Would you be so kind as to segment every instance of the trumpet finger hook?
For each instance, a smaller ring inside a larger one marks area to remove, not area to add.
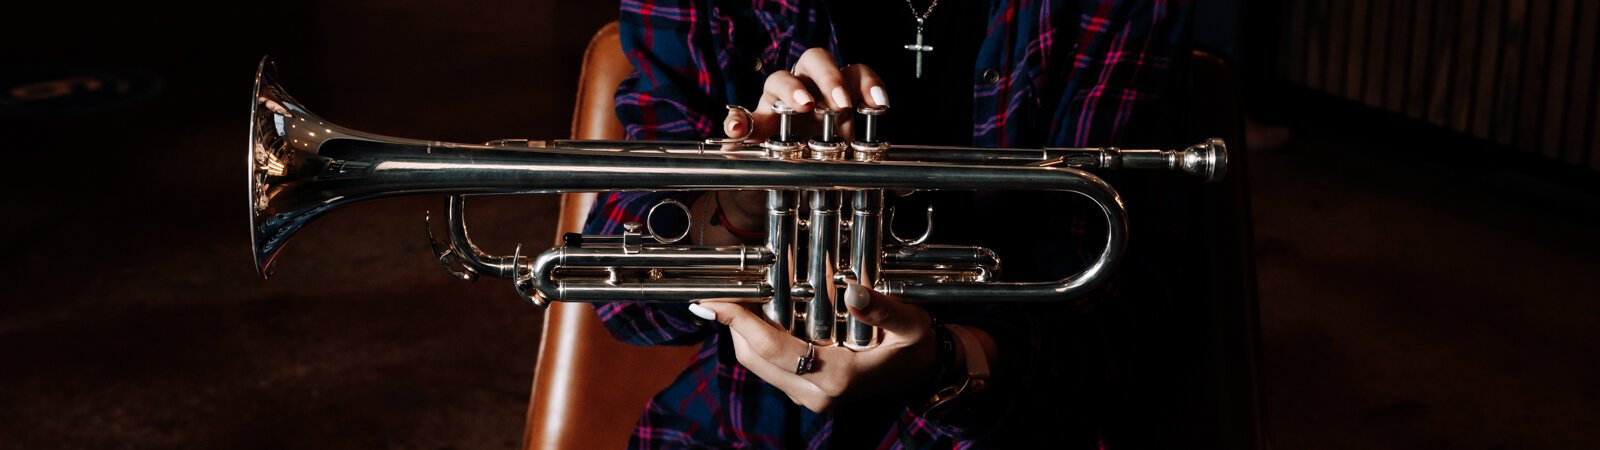
[[[461,263],[454,249],[454,245],[442,245],[435,237],[431,225],[431,211],[425,211],[424,226],[430,248],[441,267],[453,277],[471,282],[479,277],[477,273]]]

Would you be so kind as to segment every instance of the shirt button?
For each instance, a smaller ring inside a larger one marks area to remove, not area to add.
[[[981,73],[982,80],[986,83],[993,85],[994,84],[998,84],[1000,80],[1000,74],[998,70],[993,68],[988,68]]]
[[[763,60],[757,59],[753,65],[753,70],[756,72],[761,72],[764,67]]]

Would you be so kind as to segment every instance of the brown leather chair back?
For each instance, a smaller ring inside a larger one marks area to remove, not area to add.
[[[672,381],[696,350],[692,347],[641,347],[628,345],[613,338],[598,319],[591,304],[555,302],[547,309],[535,374],[524,439],[524,449],[582,449],[626,447],[633,426],[648,400]],[[571,136],[581,139],[621,139],[624,132],[614,113],[613,97],[619,83],[633,70],[621,50],[617,23],[604,26],[591,41],[584,57]],[[595,194],[564,194],[556,239],[563,233],[580,231]]]

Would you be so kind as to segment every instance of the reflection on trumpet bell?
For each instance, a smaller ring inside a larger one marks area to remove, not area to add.
[[[439,262],[456,277],[470,280],[482,275],[513,280],[519,294],[532,301],[625,301],[680,302],[716,297],[748,298],[762,303],[767,319],[820,345],[839,344],[856,349],[874,346],[879,332],[841,313],[843,280],[853,280],[912,302],[989,301],[1035,302],[1068,300],[1083,295],[1106,280],[1121,259],[1127,236],[1126,212],[1115,190],[1085,169],[1158,169],[1189,173],[1213,181],[1226,173],[1226,146],[1216,138],[1182,150],[1121,150],[1113,148],[1008,149],[893,145],[869,140],[878,135],[870,124],[861,141],[847,143],[830,133],[804,140],[784,132],[764,142],[517,141],[498,141],[482,145],[394,138],[347,129],[321,119],[283,91],[271,60],[262,60],[253,92],[248,167],[252,249],[260,275],[269,276],[281,250],[297,231],[323,213],[352,202],[403,195],[448,194],[449,243],[427,236]],[[569,235],[562,244],[535,255],[494,256],[472,244],[464,222],[465,197],[477,194],[537,194],[604,191],[701,191],[705,190],[768,190],[766,240],[761,245],[711,246],[678,243],[684,235],[662,236],[646,224],[629,224],[621,235]],[[884,235],[884,190],[982,190],[1051,190],[1075,193],[1091,200],[1103,215],[1108,230],[1097,258],[1087,269],[1056,281],[996,282],[1000,258],[983,247],[933,245]],[[860,111],[874,118],[885,111]]]

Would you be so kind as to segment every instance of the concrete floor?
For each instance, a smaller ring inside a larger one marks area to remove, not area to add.
[[[1518,172],[1439,164],[1404,155],[1409,149],[1386,146],[1382,137],[1311,132],[1282,151],[1252,154],[1252,181],[1263,344],[1267,434],[1278,448],[1588,448],[1600,446],[1600,362],[1600,289],[1594,286],[1600,272],[1600,197]]]
[[[503,137],[565,136],[581,50],[589,32],[614,17],[614,6],[543,2],[437,5],[411,1],[324,5],[301,1],[277,4],[273,12],[190,11],[210,21],[170,20],[162,12],[134,5],[23,5],[18,16],[47,18],[3,30],[2,74],[58,67],[139,68],[160,76],[164,87],[154,98],[118,109],[84,114],[0,116],[6,220],[0,222],[0,410],[0,448],[507,448],[519,445],[541,314],[515,299],[507,282],[454,282],[432,265],[420,226],[423,211],[440,207],[437,197],[389,200],[343,208],[304,231],[283,255],[277,277],[262,283],[251,267],[243,209],[244,98],[259,55],[276,54],[289,90],[324,117],[357,129],[402,136],[470,142]],[[1600,274],[1599,196],[1549,185],[1519,173],[1463,170],[1399,158],[1376,137],[1302,131],[1300,140],[1279,151],[1251,155],[1262,317],[1265,432],[1274,448],[1580,448],[1600,446],[1600,366],[1596,274]],[[496,251],[549,242],[554,200],[505,198],[485,201],[474,218],[482,241]]]

